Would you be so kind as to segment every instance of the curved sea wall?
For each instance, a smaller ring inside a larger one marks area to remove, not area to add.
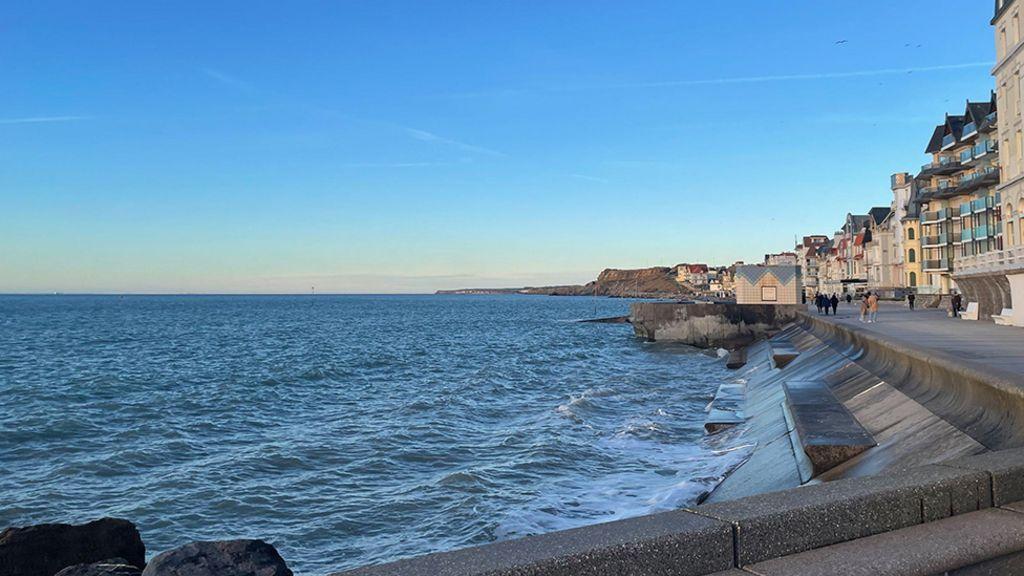
[[[889,340],[855,327],[843,326],[817,318],[805,312],[799,312],[799,324],[817,337],[991,450],[1024,446],[1024,389],[1019,375],[984,366],[959,356]]]
[[[1006,275],[986,274],[978,274],[974,275],[957,275],[955,279],[959,288],[963,292],[965,301],[979,303],[979,320],[990,320],[991,316],[1000,314],[1003,309],[1012,308],[1011,286]]]

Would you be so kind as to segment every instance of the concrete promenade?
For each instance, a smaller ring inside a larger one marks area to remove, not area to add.
[[[972,321],[949,318],[945,309],[918,309],[911,311],[905,305],[888,302],[881,302],[877,323],[860,323],[859,318],[859,304],[855,301],[849,305],[844,302],[840,303],[837,316],[818,316],[814,306],[809,306],[810,313],[818,318],[837,323],[856,330],[862,330],[897,343],[949,355],[977,370],[984,371],[992,369],[1020,376],[1024,387],[1024,329],[1010,326],[999,326],[989,321]]]

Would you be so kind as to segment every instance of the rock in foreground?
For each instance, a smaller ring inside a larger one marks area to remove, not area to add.
[[[195,542],[161,554],[151,559],[142,576],[293,576],[284,561],[273,546],[260,540],[235,540],[231,541]]]
[[[66,568],[57,573],[56,576],[140,576],[142,572],[141,569],[128,563],[128,561],[122,558],[114,558],[100,562],[89,564],[82,564]]]
[[[113,558],[119,558],[140,569],[145,566],[145,548],[138,531],[132,523],[125,520],[105,518],[82,525],[48,524],[19,528],[9,528],[0,533],[0,574],[15,576],[51,576],[68,567],[99,562]]]

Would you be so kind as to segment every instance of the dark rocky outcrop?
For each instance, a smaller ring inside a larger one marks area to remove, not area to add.
[[[104,518],[82,525],[48,524],[18,528],[9,528],[0,533],[0,576],[52,576],[67,567],[98,562],[113,558],[120,558],[139,568],[145,567],[145,548],[138,531],[132,523],[121,519]]]
[[[631,270],[609,269],[602,271],[596,280],[583,285],[573,285],[494,289],[485,289],[481,288],[443,291],[438,291],[437,294],[517,294],[567,296],[641,297],[642,298],[680,298],[692,295],[693,291],[690,287],[677,281],[674,269],[666,266]]]
[[[194,542],[154,557],[143,572],[143,576],[293,576],[284,561],[273,546],[261,540],[233,540],[231,541]]]
[[[115,558],[89,564],[82,564],[66,568],[57,573],[56,576],[140,576],[142,572],[140,568],[132,565],[126,560],[122,558]]]

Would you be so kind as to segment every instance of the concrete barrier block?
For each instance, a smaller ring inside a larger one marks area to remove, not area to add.
[[[1024,500],[1024,448],[1017,448],[967,457],[941,463],[941,465],[963,469],[980,471],[990,474],[993,505],[1000,506],[1010,503]]]
[[[573,575],[608,576],[627,574],[638,576],[701,576],[734,568],[733,532],[730,524],[683,511],[663,513],[430,555],[339,573],[348,576],[569,576]]]
[[[736,554],[741,566],[906,527],[964,512],[991,507],[987,475],[981,472],[938,466],[928,466],[898,472],[893,475],[851,479],[816,485],[692,508],[693,512],[734,524],[736,531]]]

